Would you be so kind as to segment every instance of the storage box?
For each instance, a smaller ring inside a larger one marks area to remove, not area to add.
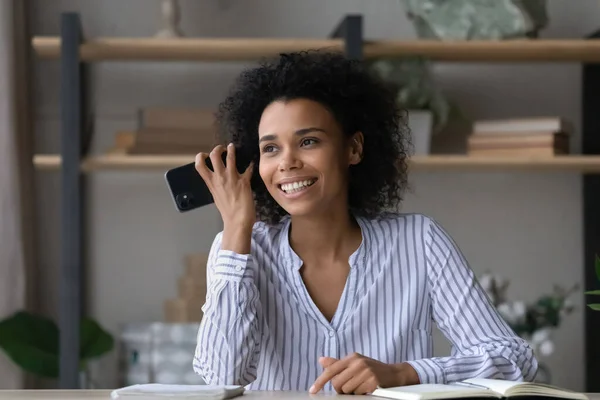
[[[128,323],[123,325],[120,337],[120,384],[124,386],[148,383],[179,384],[204,384],[203,380],[193,370],[193,360],[199,323],[176,323],[153,322],[149,323]]]

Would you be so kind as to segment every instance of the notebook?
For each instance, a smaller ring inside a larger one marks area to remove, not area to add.
[[[128,386],[111,391],[111,397],[113,400],[120,399],[133,399],[144,400],[148,399],[167,400],[177,400],[181,399],[190,400],[221,400],[230,399],[242,395],[246,389],[242,386],[232,385],[217,386],[219,385],[190,385],[168,384],[139,384]]]
[[[421,384],[401,387],[377,388],[372,394],[373,396],[404,400],[425,400],[467,398],[495,398],[502,399],[516,397],[536,396],[576,400],[589,400],[585,394],[572,391],[545,384],[526,382],[520,382],[492,379],[475,378],[449,384]]]

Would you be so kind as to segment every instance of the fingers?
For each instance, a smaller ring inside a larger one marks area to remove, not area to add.
[[[254,168],[254,162],[251,162],[242,175],[243,178],[248,180],[249,182],[252,177],[253,172]]]
[[[209,156],[205,153],[198,153],[195,158],[195,168],[207,185],[209,185],[212,172],[210,170],[206,164],[206,158]]]
[[[361,374],[362,369],[356,365],[350,365],[336,376],[333,378],[332,383],[335,390],[340,394],[345,393],[351,393],[353,389],[357,387],[361,382],[354,384],[351,391],[344,392],[344,386],[350,381]]]
[[[335,362],[339,360],[338,359],[330,357],[320,357],[319,360],[319,362],[323,368],[327,368],[328,367]]]
[[[232,177],[236,176],[238,172],[237,170],[236,161],[235,146],[231,143],[229,143],[227,147],[226,165],[225,167],[227,171],[228,174]]]
[[[373,381],[372,380],[370,371],[366,370],[356,370],[352,371],[348,369],[340,375],[340,387],[335,388],[338,393],[342,394],[347,394],[351,393],[356,394],[364,394],[368,392],[364,390],[369,390]],[[347,372],[346,371],[351,372],[346,376],[341,376]]]
[[[346,360],[340,360],[333,363],[326,367],[324,371],[315,381],[313,385],[309,390],[310,394],[314,394],[318,392],[323,389],[325,384],[342,371],[347,367],[349,360],[345,359]]]
[[[367,394],[372,393],[376,390],[378,386],[377,382],[374,377],[370,377],[369,379],[363,380],[361,384],[354,390],[354,394]]]
[[[225,171],[225,167],[222,160],[222,155],[225,150],[223,146],[222,145],[218,145],[211,151],[210,156],[211,162],[213,167],[213,171],[218,175],[222,175]]]

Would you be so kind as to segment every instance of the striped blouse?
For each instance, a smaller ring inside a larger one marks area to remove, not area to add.
[[[410,362],[423,383],[445,383],[475,377],[488,377],[512,380],[532,380],[537,370],[537,362],[527,342],[516,336],[490,303],[460,250],[449,235],[435,220],[421,214],[390,214],[374,219],[356,217],[362,231],[362,243],[349,259],[350,271],[337,309],[331,321],[325,318],[310,298],[299,271],[303,262],[289,244],[290,219],[286,218],[275,227],[258,222],[253,229],[250,254],[240,254],[220,249],[222,232],[217,235],[210,251],[207,269],[207,297],[203,307],[204,315],[199,328],[193,368],[208,384],[238,384],[252,390],[296,390],[307,391],[323,370],[317,359],[322,356],[341,358],[355,352],[386,363]],[[432,334],[433,321],[452,344],[451,356],[433,357]],[[329,382],[324,391],[334,390]]]

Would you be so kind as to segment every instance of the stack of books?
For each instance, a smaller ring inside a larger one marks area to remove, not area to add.
[[[560,117],[534,117],[530,118],[520,118],[474,121],[473,130],[467,141],[467,153],[471,156],[535,156],[546,157],[569,153],[569,140],[573,130],[570,122]]]
[[[164,304],[164,316],[165,322],[174,323],[181,323],[200,322],[203,314],[201,308],[205,302],[206,294],[206,269],[208,258],[208,253],[199,253],[195,254],[190,254],[185,257],[185,273],[177,279],[177,297],[166,300]]]
[[[116,133],[113,146],[108,152],[112,154],[140,154],[159,155],[196,154],[200,152],[210,152],[217,142],[216,128],[215,124],[214,111],[209,109],[151,107],[139,110],[138,117],[138,129],[131,131],[120,131]]]

